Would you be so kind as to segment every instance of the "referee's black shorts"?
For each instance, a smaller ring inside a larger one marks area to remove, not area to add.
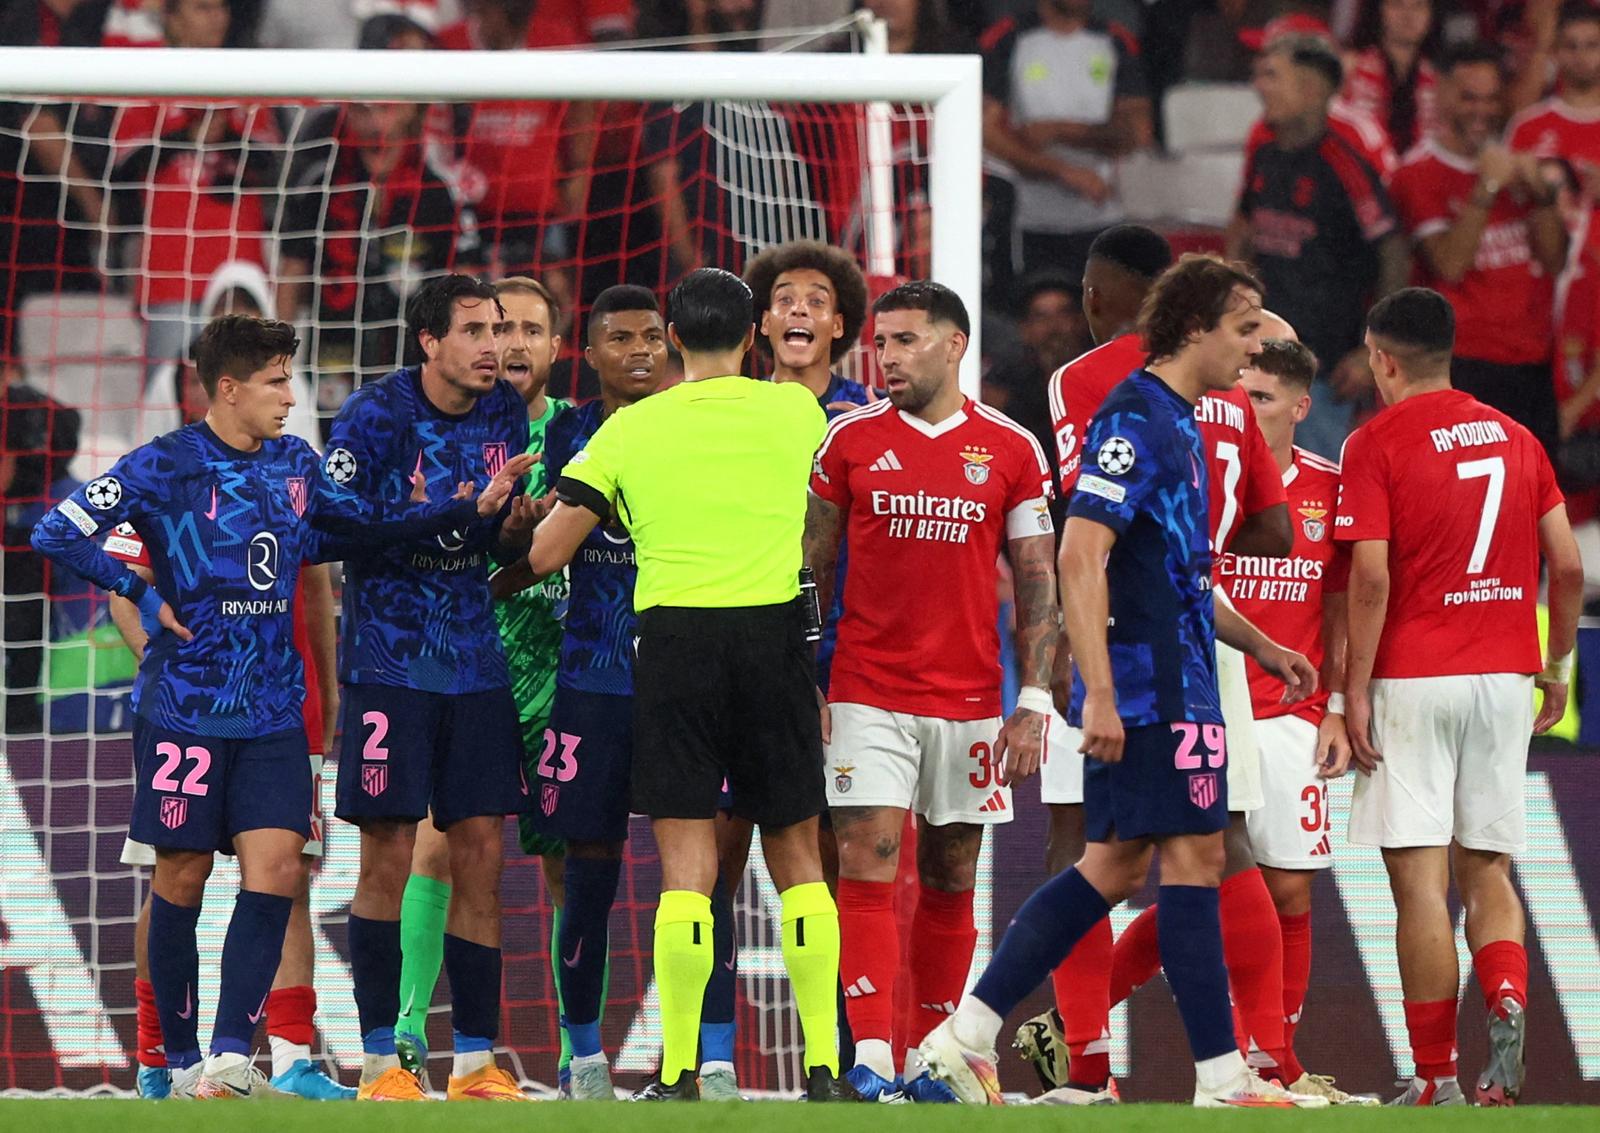
[[[640,613],[634,679],[634,756],[632,770],[632,810],[656,818],[711,819],[717,814],[724,776],[729,782],[735,815],[774,830],[817,816],[825,807],[824,771],[812,645],[806,641],[798,605],[785,605],[715,609],[656,607]]]

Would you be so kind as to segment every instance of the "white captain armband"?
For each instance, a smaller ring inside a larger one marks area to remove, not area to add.
[[[1047,496],[1041,495],[1012,509],[1006,516],[1006,535],[1009,540],[1053,533],[1054,529]]]

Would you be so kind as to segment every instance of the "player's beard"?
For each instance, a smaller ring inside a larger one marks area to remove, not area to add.
[[[888,398],[896,408],[907,413],[916,414],[926,407],[938,393],[938,384],[920,385],[912,379],[907,379],[907,384],[899,390],[888,389]]]

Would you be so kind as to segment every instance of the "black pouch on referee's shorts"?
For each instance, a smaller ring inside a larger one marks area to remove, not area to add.
[[[805,641],[814,644],[821,641],[823,627],[819,596],[813,570],[808,567],[802,567],[799,572],[799,583],[800,591],[795,601],[799,604]]]

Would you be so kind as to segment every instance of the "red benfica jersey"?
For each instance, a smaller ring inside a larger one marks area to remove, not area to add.
[[[1524,195],[1507,189],[1495,197],[1471,267],[1456,283],[1432,274],[1421,254],[1414,257],[1413,282],[1442,292],[1455,309],[1458,329],[1455,352],[1459,356],[1500,364],[1536,364],[1550,360],[1554,281],[1533,256],[1528,229],[1533,204]],[[1478,177],[1476,161],[1447,151],[1435,141],[1425,142],[1409,152],[1391,183],[1391,197],[1403,224],[1414,241],[1447,231],[1458,219],[1472,196]]]
[[[1328,130],[1340,136],[1356,148],[1378,174],[1381,182],[1387,186],[1399,163],[1394,148],[1382,126],[1371,117],[1342,101],[1337,100],[1329,107]],[[1247,167],[1250,158],[1262,145],[1276,137],[1273,129],[1263,120],[1258,119],[1251,128],[1245,144]]]
[[[1382,48],[1375,45],[1349,56],[1340,103],[1381,126],[1388,121],[1393,92],[1391,69]],[[1438,126],[1437,101],[1438,74],[1430,61],[1422,59],[1417,62],[1415,88],[1416,118],[1412,132],[1405,137],[1389,137],[1395,149],[1407,150],[1414,144],[1433,135]],[[1393,134],[1392,124],[1388,133]]]
[[[1542,158],[1559,159],[1574,165],[1581,163],[1600,163],[1600,110],[1580,110],[1568,106],[1556,96],[1534,104],[1511,119],[1506,132],[1510,148],[1518,152],[1531,152]],[[1574,232],[1575,242],[1593,247],[1600,245],[1600,226],[1594,223],[1593,210],[1598,202],[1586,199],[1576,217],[1569,217],[1569,228]]]
[[[1216,551],[1234,536],[1242,520],[1286,499],[1275,461],[1254,419],[1254,412],[1247,395],[1239,388],[1203,396],[1195,411],[1208,464],[1208,510],[1212,547]],[[1081,461],[1081,446],[1091,418],[1112,388],[1144,365],[1145,353],[1137,335],[1128,333],[1086,353],[1057,371],[1050,380],[1048,393],[1058,453],[1058,472],[1063,495],[1069,495],[1076,484]]]
[[[1335,535],[1340,542],[1387,540],[1391,591],[1372,676],[1401,678],[1500,673],[1537,673],[1543,667],[1535,617],[1540,568],[1537,521],[1563,500],[1544,449],[1522,425],[1464,393],[1453,389],[1413,396],[1385,410],[1350,435],[1345,447]]]
[[[1297,448],[1290,466],[1282,475],[1293,528],[1293,548],[1286,559],[1222,554],[1216,576],[1237,610],[1276,643],[1301,653],[1320,669],[1324,654],[1322,621],[1323,593],[1343,591],[1347,571],[1335,568],[1334,526],[1339,480],[1339,467],[1321,457]],[[1254,715],[1263,719],[1292,713],[1318,724],[1325,713],[1327,694],[1325,689],[1300,704],[1282,705],[1283,682],[1265,672],[1253,659],[1246,658]]]
[[[309,753],[323,756],[327,751],[323,727],[321,694],[317,667],[310,644],[304,605],[304,586],[297,586],[294,597],[293,618],[294,642],[303,662],[305,687],[303,713]],[[107,539],[103,549],[111,558],[148,568],[151,564],[146,544],[129,524],[120,524]]]
[[[1032,435],[995,410],[967,398],[959,412],[935,426],[896,409],[888,400],[838,417],[830,427],[817,454],[810,490],[845,514],[849,561],[831,676],[830,701],[869,705],[890,711],[955,720],[982,719],[1001,715],[996,560],[1006,539],[1050,534],[1051,474],[1042,450]]]

